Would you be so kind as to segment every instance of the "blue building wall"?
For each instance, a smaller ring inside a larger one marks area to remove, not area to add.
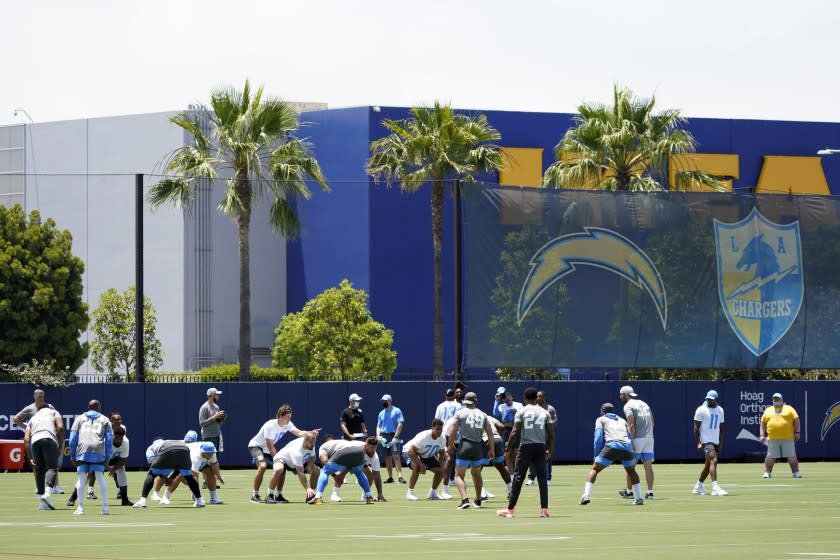
[[[840,428],[824,422],[831,411],[835,419],[840,418],[840,382],[633,382],[633,388],[651,406],[655,420],[655,457],[661,461],[698,461],[702,458],[696,451],[692,429],[694,412],[710,388],[720,392],[719,404],[725,409],[724,460],[743,460],[750,455],[761,454],[764,447],[757,442],[759,417],[776,390],[783,393],[787,403],[795,407],[801,418],[802,439],[796,446],[800,459],[840,459]],[[233,383],[216,385],[223,393],[220,403],[229,418],[223,426],[225,449],[221,462],[227,466],[249,466],[248,442],[266,420],[274,418],[277,408],[285,402],[293,406],[293,421],[300,429],[322,428],[322,433],[340,434],[339,418],[350,393],[357,392],[363,397],[362,406],[369,431],[375,434],[376,416],[381,409],[379,397],[388,392],[406,416],[405,439],[430,426],[436,408],[449,384],[433,382],[388,382],[384,383]],[[73,417],[84,412],[89,399],[99,399],[105,412],[120,411],[131,442],[130,467],[144,467],[144,450],[155,438],[180,439],[188,429],[198,430],[198,410],[203,402],[207,384],[82,384],[62,389],[47,389],[46,400],[64,415],[68,436]],[[520,402],[525,388],[532,385],[546,391],[548,402],[556,407],[559,419],[553,458],[559,462],[591,462],[593,455],[592,440],[594,421],[603,402],[611,402],[620,410],[619,387],[626,382],[570,382],[504,383]],[[32,385],[0,384],[0,439],[22,439],[22,431],[11,427],[11,418],[32,400]],[[497,382],[471,382],[468,389],[478,394],[478,407],[487,412],[491,411]]]
[[[370,142],[387,134],[381,123],[384,118],[401,119],[410,116],[406,107],[366,107],[305,112],[302,119],[313,124],[304,132],[315,145],[315,152],[330,182],[332,194],[317,193],[301,207],[305,227],[300,240],[289,244],[288,261],[288,311],[298,311],[306,301],[346,277],[369,294],[373,317],[394,331],[394,347],[398,354],[397,379],[401,372],[431,373],[433,362],[433,268],[429,186],[413,194],[402,193],[397,186],[374,185],[364,173]],[[840,124],[697,118],[690,120],[687,127],[698,140],[697,152],[740,154],[739,178],[733,182],[735,191],[756,186],[765,155],[814,156],[822,146],[840,147]],[[499,146],[543,148],[543,170],[554,161],[553,148],[573,122],[572,114],[482,111],[502,136]],[[444,368],[450,372],[455,366],[454,344],[453,229],[452,196],[445,196],[443,255]],[[840,156],[822,158],[822,166],[832,193],[840,194]],[[493,375],[489,372],[469,372],[479,376]]]

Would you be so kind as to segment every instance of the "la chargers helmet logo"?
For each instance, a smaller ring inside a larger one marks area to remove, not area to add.
[[[739,339],[754,355],[758,356],[770,349],[787,333],[799,313],[804,293],[799,222],[782,225],[771,222],[760,213],[756,207],[747,217],[736,223],[726,223],[714,220],[716,244],[718,289],[720,302],[729,324]]]

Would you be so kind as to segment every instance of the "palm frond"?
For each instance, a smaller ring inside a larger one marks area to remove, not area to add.
[[[192,186],[191,180],[182,178],[164,178],[153,185],[149,190],[146,199],[154,209],[168,203],[173,203],[179,205],[183,208],[189,207],[195,196],[195,192]]]

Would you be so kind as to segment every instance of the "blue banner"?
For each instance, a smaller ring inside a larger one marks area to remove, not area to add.
[[[702,462],[702,456],[696,449],[693,434],[693,416],[709,389],[715,389],[725,413],[723,459],[728,460],[760,460],[767,449],[758,441],[760,419],[774,392],[781,392],[800,417],[801,439],[795,447],[801,459],[839,459],[840,451],[840,382],[827,381],[709,382],[632,382],[636,394],[650,405],[655,421],[655,456],[657,460]],[[252,465],[247,445],[265,421],[273,417],[281,404],[288,403],[293,407],[293,420],[300,429],[322,428],[322,433],[340,434],[339,419],[350,393],[359,393],[368,432],[375,433],[377,414],[382,410],[379,398],[387,392],[405,416],[404,440],[430,427],[436,408],[450,384],[439,382],[290,383],[225,383],[216,385],[223,393],[220,403],[230,419],[222,426],[225,450],[220,459],[224,467]],[[130,468],[145,468],[144,449],[156,438],[179,439],[190,429],[198,430],[198,412],[208,385],[188,384],[127,384],[81,384],[62,389],[46,389],[46,400],[62,413],[68,431],[76,415],[83,413],[90,398],[100,399],[105,413],[120,411],[131,442]],[[559,416],[553,460],[561,462],[588,462],[592,460],[592,439],[594,423],[602,403],[611,401],[622,416],[619,390],[627,381],[595,381],[573,382],[539,381],[530,382],[500,382],[521,402],[525,387],[534,386],[546,393],[547,402],[555,407]],[[0,384],[0,439],[23,440],[23,432],[12,425],[13,416],[32,401],[32,385]],[[469,382],[469,390],[478,393],[478,408],[490,413],[499,381]]]
[[[540,367],[820,368],[840,366],[840,346],[833,342],[840,313],[840,201],[836,197],[687,192],[636,193],[469,185],[463,189],[465,288],[465,366],[470,367]]]

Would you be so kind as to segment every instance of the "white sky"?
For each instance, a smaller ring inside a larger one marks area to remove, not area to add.
[[[660,107],[679,108],[688,116],[840,121],[840,2],[833,0],[705,0],[701,2],[666,0],[493,0],[471,1],[447,0],[165,0],[3,0],[0,17],[0,124],[28,122],[24,115],[13,116],[14,109],[25,109],[36,122],[184,109],[190,103],[206,101],[213,86],[241,86],[246,78],[266,86],[267,93],[290,100],[327,102],[330,107],[369,105],[407,106],[441,100],[460,108],[561,112],[574,112],[580,101],[609,101],[613,82],[629,86],[639,95],[655,94]]]

